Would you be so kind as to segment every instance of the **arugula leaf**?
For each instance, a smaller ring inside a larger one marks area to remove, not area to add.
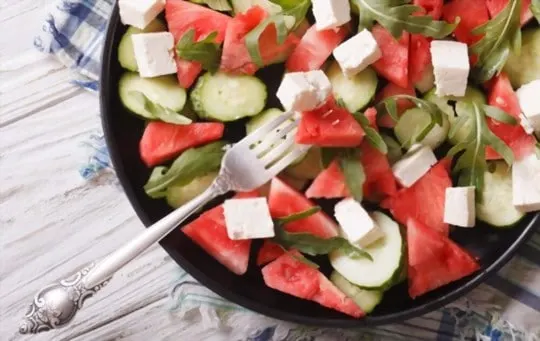
[[[477,55],[478,61],[473,68],[471,72],[473,79],[479,83],[487,81],[500,72],[506,63],[512,49],[518,55],[521,48],[521,29],[520,20],[521,0],[510,0],[501,12],[492,19],[485,23],[473,29],[472,32],[475,35],[484,35],[484,37],[470,47],[471,52]]]
[[[387,154],[388,150],[386,143],[377,130],[372,127],[368,119],[364,114],[360,113],[356,113],[352,115],[361,126],[366,134],[366,137],[372,146],[384,154]]]
[[[272,0],[272,2],[282,7],[283,11],[282,14],[286,16],[290,16],[294,18],[295,22],[292,28],[293,30],[296,29],[305,18],[309,9],[311,5],[311,0]]]
[[[215,72],[219,69],[221,57],[221,45],[215,42],[218,33],[215,31],[211,33],[205,38],[199,41],[195,40],[195,29],[191,29],[186,32],[178,42],[176,48],[178,57],[186,60],[199,62],[206,71]]]
[[[290,252],[289,255],[295,259],[307,265],[312,268],[317,269],[319,268],[319,265],[313,262],[301,254],[293,253],[295,252]],[[280,244],[279,246],[283,248]]]
[[[189,0],[192,2],[200,4],[205,4],[212,9],[218,11],[231,11],[232,9],[231,5],[229,4],[228,0]]]
[[[173,110],[163,106],[150,100],[144,93],[137,91],[130,91],[129,94],[131,96],[137,101],[143,104],[145,111],[150,114],[151,118],[174,124],[185,125],[192,123],[191,119]]]
[[[532,0],[530,5],[530,9],[532,13],[540,25],[540,0]]]
[[[275,219],[276,224],[281,225],[307,218],[321,211],[321,209],[319,206],[315,206],[311,208],[301,212],[296,213],[280,218]]]
[[[277,45],[282,45],[285,41],[287,37],[288,33],[288,29],[286,23],[286,17],[282,14],[278,14],[269,17],[263,21],[252,30],[245,36],[245,44],[247,49],[254,64],[260,67],[264,67],[264,61],[261,54],[260,50],[259,41],[261,35],[269,25],[275,25],[277,40]]]
[[[384,27],[397,39],[401,36],[403,31],[422,34],[431,37],[439,39],[443,38],[452,33],[457,26],[458,21],[452,24],[442,21],[437,21],[428,15],[412,15],[421,11],[421,7],[410,5],[408,0],[353,0],[360,12],[359,21],[359,30],[363,28],[371,28],[375,20]]]
[[[487,105],[483,105],[483,109],[486,116],[490,117],[500,122],[507,123],[505,124],[515,125],[517,124],[517,120],[515,118],[499,108],[494,106]]]
[[[349,155],[343,156],[339,159],[339,164],[342,172],[344,176],[347,187],[352,196],[356,201],[361,202],[363,198],[363,185],[366,179],[364,169],[359,157],[358,153],[349,153]]]
[[[161,166],[157,167],[153,170],[149,179],[143,188],[149,197],[156,198],[160,198],[165,196],[165,191],[170,184],[174,183],[179,185],[188,184],[196,178],[204,175],[210,172],[220,170],[221,160],[225,152],[224,149],[226,142],[225,141],[214,142],[198,148],[192,148],[185,151],[174,161],[170,167]]]

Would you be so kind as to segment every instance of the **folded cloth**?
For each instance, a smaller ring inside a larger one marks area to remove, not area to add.
[[[529,242],[520,249],[517,256],[496,275],[463,298],[444,308],[421,317],[395,324],[362,330],[347,330],[306,327],[265,317],[242,308],[218,296],[199,284],[179,268],[178,282],[171,291],[171,318],[178,319],[166,340],[178,340],[180,329],[182,333],[181,339],[205,340],[210,339],[258,341],[299,340],[329,341],[364,340],[501,340],[540,341],[540,233],[535,233]],[[87,89],[97,92],[101,49],[105,33],[107,19],[113,7],[113,0],[64,0],[56,2],[34,42],[37,48],[53,55],[66,66],[75,69],[80,76],[74,82]],[[80,170],[82,176],[89,179],[103,171],[111,168],[108,155],[102,134],[96,133],[91,136],[85,145],[91,153],[84,167]]]

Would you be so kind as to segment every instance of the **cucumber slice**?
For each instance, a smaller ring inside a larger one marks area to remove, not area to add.
[[[171,75],[151,78],[141,78],[137,73],[127,72],[121,76],[119,83],[119,95],[121,100],[125,107],[134,113],[147,118],[152,119],[153,115],[146,110],[143,103],[130,94],[133,91],[142,92],[149,100],[177,112],[182,110],[186,102],[186,92],[183,88],[179,87],[176,77]]]
[[[483,202],[476,204],[476,218],[493,226],[502,228],[507,227],[511,227],[523,218],[525,214],[516,209],[512,203],[512,173],[510,167],[503,161],[495,161],[490,164],[485,174],[484,183],[482,192]],[[492,171],[489,171],[490,167]]]
[[[338,100],[342,100],[349,112],[355,113],[365,107],[371,100],[375,94],[378,82],[377,76],[374,70],[368,67],[351,78],[345,76],[336,62],[333,62],[327,70],[327,75],[332,85],[334,97]]]
[[[383,297],[383,291],[377,290],[369,290],[363,289],[349,282],[346,278],[341,275],[336,271],[333,271],[330,277],[330,279],[335,286],[339,289],[347,296],[353,300],[365,313],[370,313],[381,301]]]
[[[311,180],[317,177],[324,169],[322,164],[321,153],[318,147],[313,146],[309,150],[304,158],[300,163],[293,165],[287,167],[285,171],[290,176],[298,179]]]
[[[425,111],[419,108],[413,108],[404,112],[397,123],[394,129],[395,134],[400,143],[408,148],[412,143],[416,141],[416,138],[426,126],[430,124],[431,120],[431,116]],[[436,124],[426,136],[420,142],[425,145],[430,147],[431,149],[435,149],[445,141],[449,131],[450,125],[447,115],[442,115],[442,127]]]
[[[401,145],[392,137],[385,134],[381,134],[381,136],[387,146],[388,152],[387,151],[387,156],[388,160],[391,165],[400,160],[403,154],[403,151]]]
[[[425,69],[422,75],[422,78],[414,84],[415,88],[422,93],[425,93],[432,89],[433,89],[435,80],[434,77],[433,68],[432,64],[429,64]]]
[[[129,26],[129,27],[122,37],[118,46],[118,60],[121,66],[126,69],[134,72],[138,71],[138,68],[134,53],[133,44],[131,38],[133,34],[146,33],[167,31],[166,25],[159,19],[156,18],[146,26],[144,30],[135,27]]]
[[[402,269],[402,258],[405,254],[404,249],[404,240],[401,234],[399,225],[383,213],[375,212],[371,215],[375,222],[385,232],[385,237],[364,249],[372,256],[373,262],[366,258],[354,259],[349,257],[340,251],[335,251],[330,254],[330,262],[333,268],[349,281],[365,289],[374,289],[385,290],[394,284],[401,273]]]
[[[214,74],[208,72],[199,78],[190,96],[193,106],[199,117],[214,120],[225,122],[232,121],[245,117],[256,115],[262,111],[265,106],[267,97],[267,90],[265,84],[256,77],[245,75],[235,75],[218,72]]]
[[[208,174],[197,178],[196,178],[186,185],[173,184],[168,187],[166,193],[166,199],[168,204],[173,208],[177,208],[183,205],[189,201],[193,199],[205,191],[212,183],[217,176],[219,172],[212,172]]]
[[[522,32],[521,49],[519,54],[511,52],[508,60],[505,65],[504,70],[508,75],[511,82],[514,88],[518,88],[536,79],[540,79],[540,28],[530,28]]]

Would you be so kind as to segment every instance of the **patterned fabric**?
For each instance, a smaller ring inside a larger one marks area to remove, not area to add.
[[[465,297],[438,311],[398,324],[360,330],[323,329],[302,326],[271,319],[249,311],[219,297],[195,281],[180,268],[178,283],[171,291],[171,318],[178,319],[178,328],[182,330],[181,339],[190,340],[300,341],[397,340],[427,340],[448,341],[459,340],[500,341],[504,340],[527,341],[540,341],[540,233],[536,232],[528,243],[520,249],[518,255],[495,276]],[[97,91],[101,50],[107,18],[113,7],[113,0],[59,0],[55,4],[35,41],[36,48],[53,55],[65,65],[76,70],[80,76],[73,82],[91,91]],[[101,133],[95,132],[83,145],[86,155],[84,166],[80,170],[81,177],[92,179],[103,172],[112,170],[107,150]]]

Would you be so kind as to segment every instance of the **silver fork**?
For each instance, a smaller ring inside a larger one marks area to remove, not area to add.
[[[220,173],[208,189],[185,205],[175,210],[148,228],[99,262],[92,262],[70,276],[44,288],[37,293],[19,328],[21,334],[39,333],[67,325],[81,308],[84,301],[105,286],[116,272],[152,245],[162,239],[193,213],[214,198],[230,191],[250,191],[263,185],[308,150],[309,146],[295,144],[293,131],[297,128],[297,121],[292,121],[293,113],[288,112],[261,127],[234,145],[225,154],[223,158]]]

